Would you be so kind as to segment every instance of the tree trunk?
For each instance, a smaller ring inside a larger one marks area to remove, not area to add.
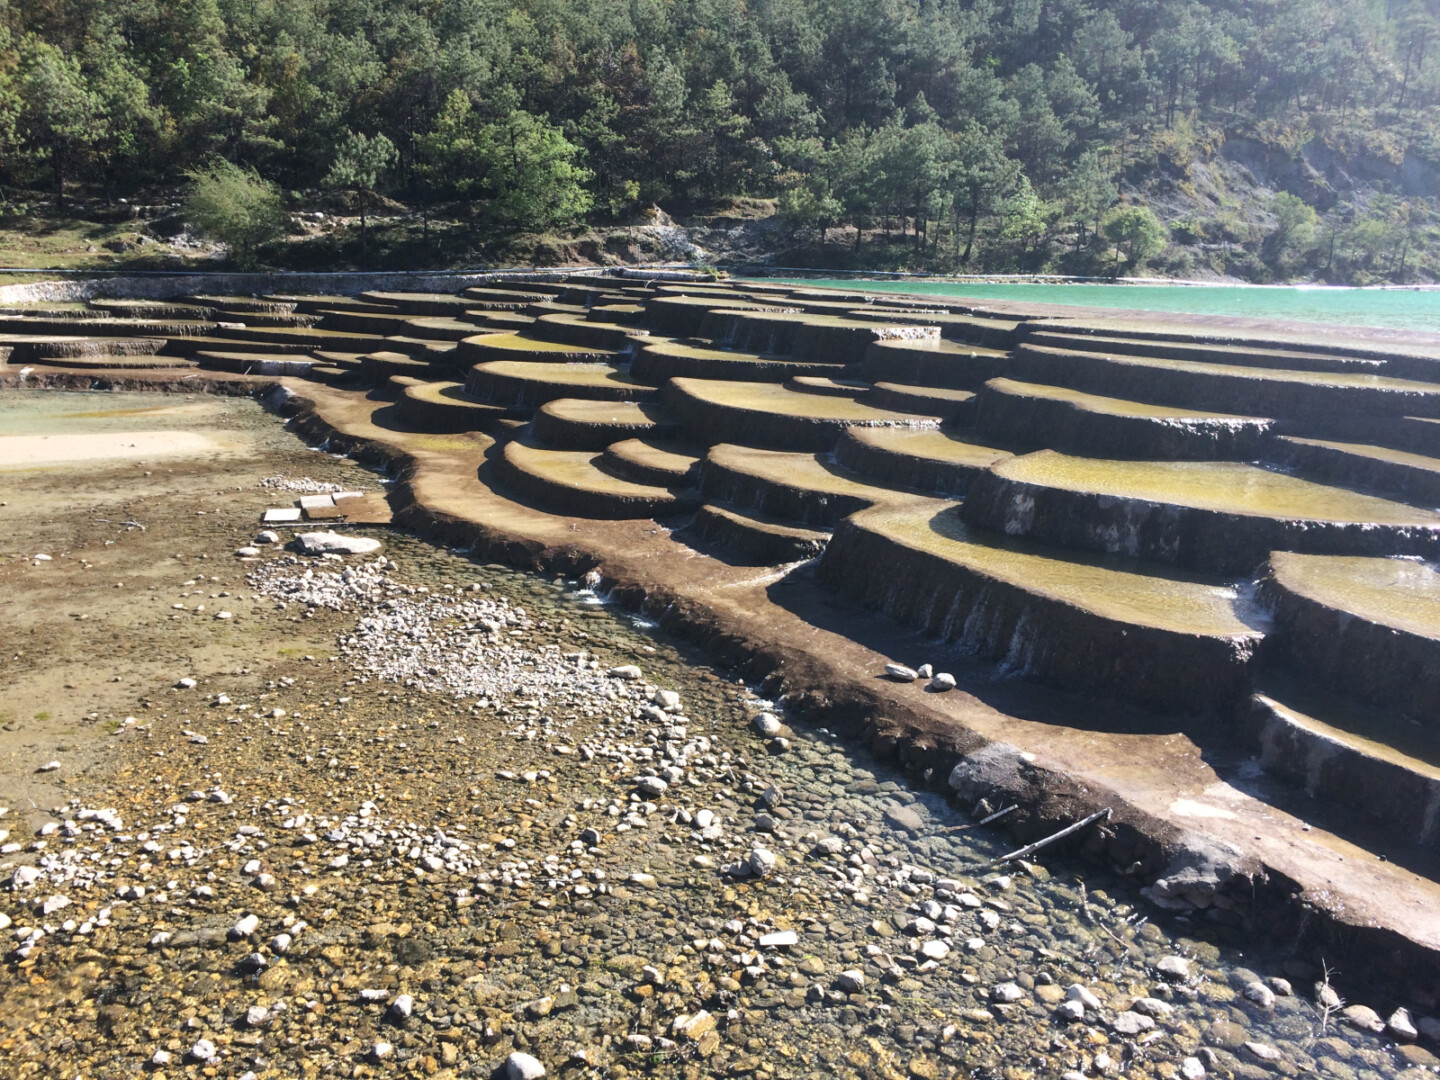
[[[57,213],[63,212],[64,206],[64,181],[63,158],[61,150],[58,144],[51,149],[51,163],[56,192],[56,207]]]
[[[978,222],[979,206],[978,199],[972,202],[968,226],[968,234],[964,251],[960,261],[968,265],[971,255]]]

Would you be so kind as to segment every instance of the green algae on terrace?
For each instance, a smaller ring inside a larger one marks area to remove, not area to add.
[[[985,468],[1012,456],[1010,452],[978,443],[941,429],[911,429],[895,427],[850,428],[846,433],[845,438],[877,450],[945,464],[954,464],[978,468]]]
[[[1440,638],[1440,574],[1423,562],[1411,559],[1308,555],[1290,552],[1275,552],[1271,558],[1271,570],[1278,586],[1320,604],[1400,631],[1431,638]]]
[[[540,448],[515,440],[506,444],[503,455],[516,467],[535,476],[571,487],[616,495],[650,499],[661,493],[654,486],[635,483],[600,470],[595,463],[601,456],[592,451],[571,451]]]
[[[987,381],[986,389],[1015,396],[1040,398],[1067,404],[1082,411],[1100,414],[1166,421],[1232,421],[1238,423],[1252,423],[1263,422],[1263,418],[1203,410],[1181,408],[1097,395],[1065,387],[1022,381],[1001,377]]]
[[[813,454],[758,449],[721,443],[710,449],[705,460],[707,465],[712,464],[728,471],[786,487],[829,494],[852,496],[874,504],[896,495],[892,489],[880,488],[851,479],[828,468]]]
[[[889,425],[922,424],[926,418],[918,418],[914,415],[875,408],[844,397],[798,392],[776,384],[677,378],[671,384],[685,395],[708,404],[755,413],[771,413],[786,416],[860,424],[884,424]],[[927,426],[935,426],[937,421],[931,419]]]
[[[1316,483],[1247,464],[1228,462],[1159,462],[1082,458],[1045,450],[996,463],[990,471],[1003,480],[1067,491],[1189,507],[1212,512],[1277,519],[1440,527],[1440,513]]]
[[[1434,457],[1377,445],[1306,438],[1297,436],[1281,436],[1281,441],[1302,446],[1315,447],[1361,457],[1388,464],[1399,465],[1410,468],[1440,473],[1440,460]]]
[[[960,520],[956,506],[935,511],[934,504],[889,508],[882,506],[857,514],[857,521],[904,544],[959,564],[980,574],[1121,623],[1139,624],[1178,633],[1217,636],[1258,636],[1264,617],[1233,585],[1147,567],[1144,572],[1121,568],[1119,564],[1066,551],[1026,544],[973,530]]]

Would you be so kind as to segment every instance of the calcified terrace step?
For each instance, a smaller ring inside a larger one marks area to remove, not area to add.
[[[1070,334],[1039,330],[1028,335],[1026,341],[1035,345],[1089,351],[1245,367],[1389,375],[1395,374],[1384,360],[1291,349],[1263,348],[1241,345],[1211,344],[1153,338],[1134,338],[1102,335]]]
[[[584,348],[617,352],[630,350],[640,341],[649,337],[649,331],[633,327],[623,327],[591,320],[586,316],[563,314],[550,314],[539,317],[527,333],[535,339]]]
[[[1011,456],[1010,452],[974,441],[957,431],[929,429],[918,430],[889,427],[851,428],[846,430],[836,446],[836,461],[859,477],[881,486],[907,489],[928,494],[960,496],[965,494],[976,476],[997,462]]]
[[[1300,787],[1307,795],[1328,805],[1341,807],[1385,831],[1392,840],[1431,849],[1440,848],[1440,752],[1433,741],[1423,747],[1407,747],[1409,753],[1393,745],[1394,734],[1384,715],[1335,699],[1322,701],[1284,681],[1276,688],[1265,679],[1264,692],[1253,694],[1241,718],[1241,730],[1262,768],[1271,775]]]
[[[821,581],[847,597],[948,642],[956,643],[1019,674],[1026,674],[1065,688],[1170,712],[1205,712],[1227,707],[1246,692],[1254,650],[1263,636],[1264,617],[1235,587],[1219,581],[1091,558],[1061,549],[1025,544],[972,530],[961,521],[953,503],[912,497],[856,513],[840,523],[818,567]]]
[[[800,392],[845,397],[853,399],[872,388],[870,384],[855,380],[838,379],[823,375],[801,375],[788,378],[783,383],[784,388]]]
[[[637,380],[607,363],[552,363],[529,361],[496,361],[474,365],[466,379],[466,392],[474,399],[503,407],[526,415],[547,402],[562,398],[573,398],[607,401],[644,401],[658,398],[658,388]]]
[[[991,378],[1015,374],[1009,352],[944,340],[922,341],[884,340],[869,345],[859,367],[859,377],[871,382],[888,381],[912,385],[969,390],[976,390]]]
[[[682,338],[698,336],[707,317],[720,305],[732,310],[765,311],[794,310],[786,307],[779,301],[750,302],[742,298],[733,299],[707,295],[658,295],[646,302],[643,325],[660,335]]]
[[[562,398],[548,401],[537,410],[532,421],[532,431],[537,441],[552,448],[599,451],[618,440],[674,434],[676,424],[661,406],[650,402],[571,399]]]
[[[1096,457],[1205,460],[1253,460],[1261,455],[1275,422],[1269,419],[1155,405],[1091,394],[1069,388],[1000,378],[985,383],[978,398],[975,425],[982,437],[1023,450],[1047,448]]]
[[[8,334],[0,334],[0,345],[9,350],[11,363],[19,364],[42,359],[107,355],[127,355],[131,356],[152,355],[165,350],[168,343],[165,338],[99,338],[76,336]]]
[[[1279,663],[1309,682],[1380,706],[1440,733],[1440,574],[1424,563],[1407,559],[1317,556],[1278,551],[1272,555],[1262,586],[1263,596],[1274,609],[1275,626],[1271,646]]]
[[[1120,398],[1241,414],[1303,418],[1312,422],[1347,413],[1429,416],[1440,416],[1440,384],[1370,375],[1269,369],[1065,350],[1024,344],[1015,351],[1012,376],[1030,381],[1060,385]]]
[[[442,433],[476,432],[490,430],[493,422],[504,417],[506,411],[500,407],[473,401],[465,395],[462,383],[442,381],[424,383],[405,387],[397,400],[396,413],[412,430]]]
[[[195,352],[193,359],[199,366],[208,369],[250,375],[307,377],[318,363],[313,358],[299,354],[284,354],[268,355],[263,353],[210,351]]]
[[[617,476],[599,467],[600,455],[591,452],[548,449],[517,439],[511,439],[494,460],[495,473],[503,484],[554,512],[572,516],[603,519],[643,518],[665,516],[685,509],[692,504],[662,486],[637,483]]]
[[[939,417],[948,423],[968,424],[974,421],[977,394],[972,391],[916,386],[881,380],[857,399],[879,408]]]
[[[461,364],[473,364],[498,361],[545,362],[565,363],[580,362],[611,362],[615,356],[614,350],[539,339],[528,330],[523,333],[500,333],[469,336],[457,344],[457,355]]]
[[[119,318],[163,320],[213,321],[214,305],[171,301],[124,298],[93,298],[86,301],[86,307],[96,312]]]
[[[694,449],[674,441],[651,438],[629,438],[612,443],[605,449],[600,462],[601,467],[615,475],[640,483],[664,486],[673,489],[689,487],[693,484],[702,459]]]
[[[753,382],[784,382],[793,378],[808,376],[824,377],[837,371],[838,365],[831,363],[798,362],[784,356],[769,356],[718,349],[697,341],[658,340],[642,343],[631,365],[632,374],[641,379],[659,384],[670,378],[693,378]]]
[[[1440,507],[1440,459],[1383,446],[1283,436],[1273,442],[1271,454],[1278,462],[1307,476],[1327,482],[1389,496],[1419,505]]]
[[[873,342],[889,340],[918,341],[939,341],[939,328],[933,325],[918,325],[877,323],[841,317],[791,312],[774,312],[718,309],[709,313],[702,322],[698,336],[707,337],[720,346],[764,354],[787,354],[796,361],[846,364],[859,363]]]
[[[803,528],[735,508],[712,503],[700,507],[686,532],[694,539],[719,548],[726,561],[740,565],[775,566],[812,559],[822,553],[831,536],[828,531]]]
[[[798,392],[767,383],[672,378],[664,387],[664,400],[690,439],[713,442],[728,442],[771,449],[829,451],[847,427],[908,427],[918,429],[939,427],[940,419],[884,410],[841,397]]]
[[[104,317],[82,318],[40,318],[32,316],[0,316],[0,337],[25,336],[80,336],[106,338],[193,338],[215,332],[216,325],[213,321],[193,320],[165,320]]]
[[[700,490],[707,500],[722,502],[790,523],[810,527],[831,527],[848,514],[896,497],[895,492],[858,481],[814,454],[769,450],[723,444],[711,447],[700,466]]]
[[[1074,457],[1047,450],[1000,461],[974,480],[963,513],[970,524],[999,533],[1080,549],[1173,564],[1207,572],[1249,574],[1273,551],[1291,549],[1317,554],[1440,555],[1440,513],[1316,483],[1255,466],[1228,462],[1141,462]]]
[[[953,313],[943,308],[936,310],[875,305],[847,311],[849,317],[865,321],[895,323],[907,323],[938,326],[943,339],[1004,351],[1014,347],[1022,337],[1022,324],[1014,320],[994,319]]]
[[[26,363],[42,367],[63,367],[75,370],[153,370],[193,367],[189,358],[151,354],[128,355],[96,354],[92,355],[61,357],[34,356]],[[5,363],[5,350],[0,349],[0,364]]]

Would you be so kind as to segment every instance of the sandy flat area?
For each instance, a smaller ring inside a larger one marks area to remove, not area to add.
[[[234,436],[187,431],[130,431],[132,432],[0,436],[0,472],[11,471],[41,466],[103,461],[117,461],[211,454],[236,450],[237,441]]]

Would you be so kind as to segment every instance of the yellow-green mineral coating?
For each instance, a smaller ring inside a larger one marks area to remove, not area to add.
[[[876,349],[893,350],[906,352],[919,351],[941,355],[962,357],[968,356],[1003,357],[1010,355],[1005,351],[974,345],[943,338],[901,339],[874,341],[870,347]]]
[[[1341,452],[1382,462],[1402,465],[1434,472],[1440,472],[1440,459],[1432,457],[1370,444],[1361,444],[1286,436],[1285,441],[1300,445],[1317,447]]]
[[[595,463],[602,456],[592,451],[568,451],[537,448],[518,441],[513,441],[505,445],[504,456],[515,466],[525,472],[572,488],[621,496],[652,499],[669,495],[664,488],[637,483],[614,476],[598,468]]]
[[[763,362],[772,363],[777,360],[786,360],[785,355],[773,356],[692,345],[677,341],[661,341],[651,340],[642,345],[645,352],[668,356],[708,360],[712,359],[730,362]]]
[[[487,410],[492,407],[483,405],[466,396],[462,384],[451,382],[433,382],[407,388],[405,392],[410,399],[450,405],[465,406],[473,406],[478,409]]]
[[[691,398],[713,404],[747,411],[823,420],[848,421],[859,424],[871,423],[884,424],[917,423],[916,415],[874,408],[840,396],[807,393],[791,390],[777,384],[722,380],[676,378],[671,381],[676,388]]]
[[[541,340],[523,336],[516,332],[500,332],[502,333],[482,334],[463,339],[466,344],[497,350],[537,353],[559,353],[573,355],[587,354],[597,356],[611,355],[609,350]]]
[[[1224,413],[1172,407],[1091,394],[1063,387],[1020,381],[1002,377],[987,381],[986,386],[994,391],[1014,396],[1035,398],[1066,403],[1086,412],[1127,417],[1179,421],[1212,420],[1248,421],[1256,418]]]
[[[891,489],[875,487],[838,474],[825,467],[814,454],[757,449],[721,443],[708,451],[707,460],[730,471],[754,476],[778,485],[826,493],[858,496],[874,503],[895,498],[898,493]]]
[[[1110,353],[1100,350],[1075,350],[1102,357],[1114,364],[1215,376],[1230,376],[1277,382],[1349,388],[1366,388],[1440,395],[1440,384],[1371,374],[1347,372],[1320,372],[1292,369],[1256,367],[1195,361],[1177,360]]]
[[[647,439],[632,438],[614,442],[608,448],[609,453],[621,459],[668,472],[684,474],[701,459],[696,455],[682,452]]]
[[[955,507],[928,500],[924,503],[862,511],[853,518],[857,524],[882,533],[914,549],[929,552],[984,576],[1119,622],[1138,624],[1178,633],[1230,637],[1259,635],[1258,620],[1233,586],[1205,582],[1149,567],[1143,572],[1122,569],[1060,550],[1049,551],[971,532],[960,520]]]
[[[984,468],[1012,456],[1010,452],[961,439],[939,429],[910,429],[895,427],[850,428],[848,437],[865,445],[881,450],[942,463]]]
[[[475,365],[475,370],[505,377],[555,385],[589,386],[628,385],[641,386],[613,366],[605,363],[561,363],[526,361],[491,361]]]
[[[1350,613],[1362,619],[1421,636],[1440,639],[1440,575],[1423,562],[1407,559],[1308,555],[1289,552],[1273,552],[1270,565],[1276,582],[1288,591],[1325,606]]]
[[[653,405],[631,402],[598,401],[566,398],[553,400],[541,407],[543,411],[557,418],[583,424],[606,425],[612,424],[637,425],[653,422],[657,410]]]
[[[1005,479],[1042,487],[1184,506],[1213,512],[1281,519],[1388,525],[1440,526],[1440,513],[1335,488],[1245,464],[1229,462],[1170,462],[1124,461],[1075,457],[1047,450],[998,462],[991,471]]]

